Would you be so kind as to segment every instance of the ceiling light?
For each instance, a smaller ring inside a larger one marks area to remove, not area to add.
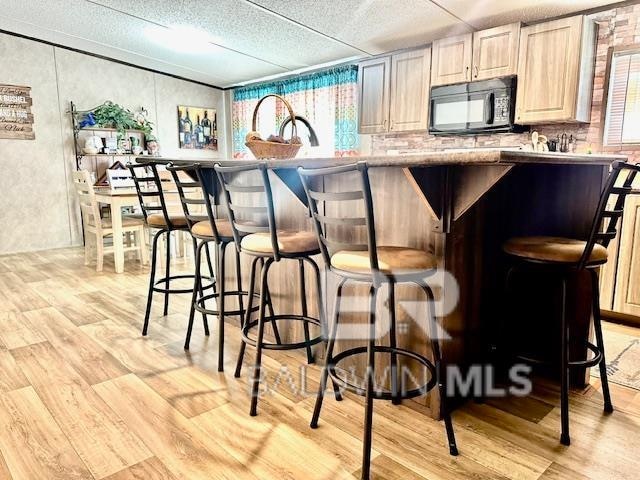
[[[168,27],[157,25],[151,25],[145,28],[145,35],[156,43],[177,52],[188,54],[201,54],[216,50],[220,47],[212,43],[214,39],[205,31],[189,25],[177,25]]]

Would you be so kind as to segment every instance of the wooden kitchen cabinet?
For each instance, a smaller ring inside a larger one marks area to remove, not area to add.
[[[434,41],[432,45],[433,54],[431,74],[431,85],[434,86],[465,82],[472,80],[471,79],[472,45],[473,39],[473,33],[460,35],[446,38]]]
[[[431,60],[431,48],[396,54],[391,57],[391,87],[389,112],[390,116],[389,131],[427,130],[428,126],[429,91]]]
[[[431,48],[425,48],[403,52],[389,56],[372,59],[359,64],[359,133],[365,134],[423,130],[428,128],[429,91],[431,58]]]
[[[624,216],[620,230],[619,251],[615,279],[615,288],[613,298],[613,311],[621,313],[640,317],[640,269],[640,198],[636,195],[631,195],[626,198],[624,210]],[[612,260],[617,260],[615,256]]]
[[[593,77],[595,46],[595,23],[583,16],[574,16],[521,28],[518,64],[518,82],[516,106],[516,124],[530,124],[556,122],[590,122],[590,112]]]
[[[520,22],[506,25],[480,31],[433,41],[433,53],[431,82],[433,86],[487,79],[516,74],[518,66],[518,51],[520,31]]]
[[[520,34],[520,22],[506,25],[480,31],[473,33],[472,80],[481,80],[517,74],[518,51]]]
[[[359,83],[359,133],[365,134],[380,133],[386,132],[388,128],[389,112],[390,77],[391,57],[381,57],[359,63],[358,81]]]

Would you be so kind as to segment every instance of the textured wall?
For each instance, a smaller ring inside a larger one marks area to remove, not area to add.
[[[612,46],[636,44],[640,46],[640,4],[603,11],[592,16],[599,25],[591,116],[590,124],[544,125],[538,125],[534,127],[538,132],[552,138],[564,132],[577,138],[577,151],[585,152],[590,148],[594,151],[599,151],[602,147],[602,108],[605,95],[604,88],[607,63],[607,50]],[[530,134],[500,134],[465,137],[437,137],[423,133],[407,133],[405,134],[371,135],[370,146],[371,154],[383,154],[387,152],[411,152],[449,148],[495,147],[500,146],[518,146],[528,140]],[[619,152],[627,155],[636,161],[640,161],[640,150],[621,150]]]
[[[81,238],[79,213],[70,179],[70,173],[75,167],[71,122],[67,112],[71,100],[81,109],[92,108],[109,99],[133,110],[145,107],[155,125],[155,134],[159,139],[162,154],[167,156],[206,157],[227,156],[226,130],[220,127],[219,152],[182,151],[178,150],[177,105],[182,104],[217,108],[219,126],[225,126],[225,99],[222,91],[66,50],[0,33],[1,83],[32,86],[35,141],[0,139],[0,251],[4,253],[62,247],[80,243]]]

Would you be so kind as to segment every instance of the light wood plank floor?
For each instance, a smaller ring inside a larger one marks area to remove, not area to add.
[[[268,353],[264,361],[270,392],[261,399],[258,418],[248,417],[247,368],[239,381],[232,374],[240,338],[236,325],[228,325],[225,374],[217,373],[217,334],[213,324],[211,338],[204,337],[199,316],[189,354],[182,349],[189,297],[173,297],[167,318],[155,307],[148,338],[140,336],[148,271],[134,262],[127,263],[127,274],[114,275],[112,262],[106,262],[102,275],[83,265],[82,249],[74,248],[0,257],[0,478],[17,480],[48,479],[319,479],[359,478],[363,411],[361,399],[349,396],[340,404],[327,396],[319,430],[308,428],[319,376],[318,366],[308,368],[303,385],[299,372],[305,361],[303,353]],[[571,399],[572,447],[563,447],[558,442],[559,418],[558,389],[541,381],[531,397],[493,400],[481,405],[468,403],[453,415],[461,455],[456,458],[449,457],[442,424],[415,412],[420,407],[377,402],[374,418],[373,472],[376,479],[411,480],[434,479],[637,479],[640,466],[640,392],[614,385],[615,414],[603,417],[598,382],[585,390],[573,392]]]

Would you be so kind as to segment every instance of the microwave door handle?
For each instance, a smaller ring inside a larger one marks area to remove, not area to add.
[[[489,125],[494,123],[495,116],[494,105],[495,95],[492,91],[492,93],[487,94],[485,101],[485,106],[484,115],[486,124]]]

